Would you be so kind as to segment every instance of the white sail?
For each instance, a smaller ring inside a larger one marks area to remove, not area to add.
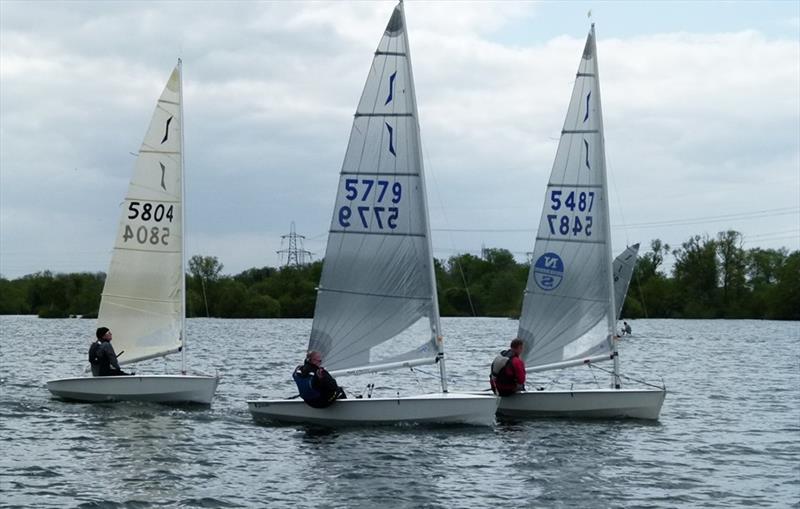
[[[395,9],[377,48],[356,113],[341,172],[316,304],[309,348],[321,351],[327,369],[337,370],[409,360],[436,359],[437,352],[438,309],[436,299],[416,104],[402,2]],[[417,334],[401,334],[415,324],[423,325]]]
[[[556,417],[657,419],[666,394],[666,389],[650,387],[639,389],[622,388],[615,336],[616,323],[634,268],[638,245],[627,248],[612,264],[602,117],[594,28],[592,24],[583,53],[555,160],[549,180],[524,299],[518,335],[526,342],[525,355],[529,373],[587,365],[611,359],[614,363],[610,389],[577,388],[524,391],[507,398],[501,398],[497,414],[519,418]]]
[[[179,63],[173,71],[157,105],[136,160],[134,172],[122,208],[120,224],[98,314],[98,326],[110,327],[114,335],[113,343],[121,364],[164,355],[180,350],[182,343],[183,298],[182,165],[182,108],[181,71]]]
[[[494,395],[448,393],[442,345],[439,341],[439,321],[415,97],[402,0],[393,13],[378,47],[357,111],[341,173],[308,348],[322,352],[324,366],[335,374],[359,374],[439,362],[442,392],[422,395],[340,399],[327,409],[313,408],[300,399],[248,400],[248,407],[255,420],[319,424],[333,426],[422,422],[482,424],[493,424],[498,401]]]
[[[592,31],[587,38],[546,193],[520,320],[519,335],[525,342],[525,360],[531,367],[611,352],[613,347],[609,332],[608,316],[613,313],[613,300],[609,238],[604,147],[594,35]]]
[[[613,274],[616,311],[615,317],[619,319],[628,290],[635,266],[639,247],[638,243],[628,247],[614,259],[613,266]]]

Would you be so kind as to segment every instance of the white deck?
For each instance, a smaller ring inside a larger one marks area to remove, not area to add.
[[[435,393],[417,396],[389,398],[343,399],[324,409],[316,409],[309,406],[300,399],[286,400],[252,400],[247,402],[254,419],[260,421],[315,424],[335,426],[413,423],[453,423],[492,426],[499,398],[492,395],[479,395],[460,393]]]
[[[47,382],[47,387],[53,395],[61,399],[85,402],[133,401],[140,401],[164,403],[187,403],[210,404],[219,381],[218,377],[201,375],[136,375],[132,376],[78,377],[52,380]]]
[[[553,417],[594,418],[628,418],[657,420],[667,391],[660,389],[582,389],[580,390],[550,390],[522,392],[509,397],[500,398],[500,403],[497,411],[498,415],[519,418]]]

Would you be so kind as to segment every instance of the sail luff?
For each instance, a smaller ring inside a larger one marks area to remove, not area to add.
[[[441,325],[436,282],[435,267],[431,235],[427,190],[424,167],[424,159],[422,151],[421,130],[415,88],[415,84],[407,26],[403,4],[402,0],[398,4],[402,16],[404,28],[403,35],[409,77],[409,84],[413,115],[417,127],[416,132],[417,143],[416,143],[419,165],[424,221],[426,228],[426,237],[428,269],[430,274],[432,312],[430,317],[431,331],[439,353],[440,380],[443,392],[448,392],[447,385],[444,351],[444,341],[441,335]]]
[[[180,349],[181,355],[181,372],[185,375],[187,370],[186,357],[186,345],[187,341],[186,334],[186,250],[185,246],[186,230],[186,193],[185,160],[184,113],[183,100],[182,61],[179,57],[177,65],[179,80],[179,90],[178,95],[181,126],[180,131],[181,136],[180,141],[180,149],[181,163],[180,167],[181,181],[181,270],[180,278],[181,282],[181,324],[180,339],[181,345]]]
[[[609,209],[607,169],[605,151],[604,128],[602,113],[602,104],[599,77],[599,67],[596,41],[595,26],[593,22],[591,26],[592,49],[593,55],[595,88],[597,95],[597,108],[600,150],[602,182],[603,204],[606,219],[604,223],[606,245],[604,251],[605,258],[604,264],[607,268],[608,275],[607,280],[608,303],[607,310],[607,320],[608,332],[612,345],[612,353],[614,360],[614,366],[612,378],[612,388],[620,389],[620,381],[619,377],[620,367],[617,343],[615,339],[616,333],[616,312],[613,276],[611,239],[610,228],[610,213]]]

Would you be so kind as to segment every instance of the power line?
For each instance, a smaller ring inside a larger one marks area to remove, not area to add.
[[[800,213],[800,207],[785,207],[787,208],[770,209],[741,213],[730,214],[717,216],[708,216],[685,219],[675,219],[663,221],[652,222],[634,223],[622,225],[612,225],[612,229],[617,230],[631,228],[646,228],[657,227],[690,225],[726,221],[733,219],[750,219],[771,217],[795,214]],[[441,232],[489,233],[534,233],[538,229],[528,228],[507,228],[503,229],[481,228],[433,228],[432,231]]]
[[[788,208],[769,209],[765,210],[715,216],[710,216],[687,219],[680,219],[654,222],[634,223],[625,225],[625,227],[634,227],[643,228],[665,226],[674,226],[699,224],[707,222],[715,222],[724,221],[732,219],[746,219],[772,217],[800,213],[800,207],[786,207]]]

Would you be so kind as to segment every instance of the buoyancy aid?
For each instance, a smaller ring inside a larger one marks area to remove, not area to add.
[[[316,373],[314,372],[305,372],[304,374],[303,366],[298,366],[293,373],[292,377],[296,384],[297,385],[300,397],[305,401],[318,401],[322,395],[313,385],[314,378]]]
[[[498,386],[512,386],[516,384],[516,376],[512,364],[512,360],[515,356],[511,350],[507,350],[500,352],[491,364],[491,377]]]
[[[99,349],[100,345],[99,340],[91,344],[88,354],[88,359],[91,365],[99,365],[101,361],[99,357]]]

